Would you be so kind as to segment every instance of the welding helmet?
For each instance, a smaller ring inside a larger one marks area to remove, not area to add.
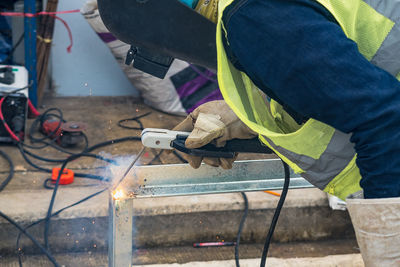
[[[127,55],[126,63],[130,65],[133,60],[133,66],[136,68],[160,78],[163,78],[168,70],[174,58],[176,58],[205,67],[212,70],[216,71],[216,25],[186,5],[177,0],[98,0],[98,6],[101,17],[106,26],[117,38],[126,43],[131,44],[131,48]]]

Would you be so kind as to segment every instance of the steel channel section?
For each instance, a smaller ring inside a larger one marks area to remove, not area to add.
[[[158,197],[191,195],[221,193],[282,189],[284,180],[284,176],[283,165],[279,159],[270,159],[268,160],[239,161],[234,164],[232,169],[228,170],[212,167],[207,165],[203,165],[198,169],[194,169],[186,164],[143,166],[134,167],[120,186],[127,195],[127,198],[120,200],[114,200],[110,194],[109,217],[110,224],[109,237],[109,267],[131,266],[132,260],[132,232],[133,198]],[[311,184],[291,171],[291,177],[290,188],[308,188],[313,187]]]
[[[189,165],[184,164],[145,166],[135,167],[125,180],[122,186],[127,194],[131,197],[139,198],[150,197],[159,197],[189,195],[207,194],[269,190],[282,189],[284,181],[284,176],[283,165],[279,159],[269,159],[267,160],[239,161],[234,164],[232,169],[228,170],[212,167],[207,165],[203,165],[198,169],[193,169]],[[291,177],[290,188],[307,188],[313,186],[303,178],[291,171]]]
[[[110,191],[109,208],[109,235],[108,242],[109,258],[109,267],[128,267],[132,266],[133,226],[132,222],[133,218],[133,199],[131,198],[116,200],[112,197]]]

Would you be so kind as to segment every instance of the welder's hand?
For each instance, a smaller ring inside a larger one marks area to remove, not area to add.
[[[223,147],[228,140],[235,139],[250,139],[256,137],[257,133],[254,132],[241,121],[223,100],[209,102],[202,105],[197,108],[184,120],[172,130],[191,132],[186,140],[185,145],[188,148],[198,148],[210,143],[212,143],[218,147]],[[194,168],[198,168],[203,160],[206,164],[217,167],[220,166],[225,169],[229,169],[232,168],[232,164],[236,157],[232,159],[220,158],[207,158],[185,155],[190,165]]]
[[[219,0],[199,0],[195,8],[196,11],[209,20],[216,24],[217,23],[218,15],[218,4]]]

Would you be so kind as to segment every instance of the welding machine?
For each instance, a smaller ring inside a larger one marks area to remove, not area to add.
[[[0,123],[0,143],[9,143],[14,142],[9,132],[11,131],[21,140],[23,140],[26,126],[26,121],[28,109],[28,73],[25,67],[21,66],[0,65],[0,94],[1,112],[4,118],[3,123]],[[6,129],[4,122],[10,127],[9,130]]]

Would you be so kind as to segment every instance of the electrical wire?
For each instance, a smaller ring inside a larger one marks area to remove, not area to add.
[[[261,260],[260,267],[265,267],[268,252],[270,244],[276,225],[282,208],[289,188],[290,178],[290,173],[289,166],[283,161],[282,161],[284,169],[284,174],[285,176],[283,188],[281,195],[273,216],[268,233],[266,238],[262,255]]]
[[[56,194],[61,176],[68,162],[83,156],[96,158],[113,164],[117,164],[114,160],[105,158],[94,154],[90,154],[89,152],[102,147],[126,141],[140,141],[140,137],[133,137],[133,136],[111,140],[97,144],[91,147],[88,147],[88,141],[85,135],[86,144],[83,152],[75,154],[66,150],[58,149],[62,152],[67,153],[72,155],[65,159],[62,166],[56,181],[54,188],[47,215],[45,218],[28,226],[28,228],[33,226],[42,221],[45,222],[44,236],[45,240],[45,246],[48,247],[48,234],[51,218],[66,209],[83,202],[107,189],[104,189],[79,201],[72,205],[66,207],[52,214],[52,209],[54,205]],[[28,164],[39,170],[46,172],[52,172],[52,170],[34,164],[27,156],[28,155],[40,160],[54,163],[57,161],[59,164],[61,160],[48,159],[37,155],[23,148],[24,146],[36,149],[40,149],[37,147],[27,145],[17,139],[16,142],[21,154]],[[19,240],[22,232],[26,235],[47,255],[49,259],[55,266],[59,266],[50,252],[40,245],[40,243],[32,236],[23,229],[20,225],[13,221],[4,214],[0,214],[12,223],[16,227],[20,230],[17,240],[17,248],[19,245]],[[45,113],[35,120],[36,124],[42,119],[42,123],[44,118],[48,118],[48,116],[53,116],[59,119],[59,123],[55,130],[50,133],[50,136],[56,133],[60,127],[62,122],[63,122],[61,110],[53,108],[46,111]],[[10,166],[10,171],[9,175],[3,183],[2,182],[1,189],[6,186],[13,176],[14,170],[11,159],[4,153],[0,150],[0,154],[4,156],[9,162]],[[75,173],[75,177],[82,177],[96,179],[104,181],[109,180],[101,176],[86,174]],[[32,129],[38,125],[33,125],[30,130],[30,135],[34,142],[45,142],[47,137],[41,138],[33,138]],[[18,254],[20,267],[22,264],[21,253]],[[5,95],[0,103],[0,114],[2,117],[1,105],[6,96]],[[47,143],[40,147],[41,148],[54,144],[50,143]],[[51,114],[50,111],[58,111],[60,114]],[[13,134],[12,130],[9,128],[9,135]],[[148,115],[149,114],[145,114],[140,117]],[[139,119],[139,125],[142,125]],[[37,111],[34,115],[38,115]],[[4,118],[2,121],[5,124]],[[50,141],[55,142],[55,139]]]
[[[69,162],[78,158],[83,157],[93,157],[93,154],[84,153],[80,153],[78,154],[72,155],[65,160],[61,167],[56,181],[55,184],[47,213],[47,215],[45,219],[44,238],[44,243],[46,248],[49,249],[48,236],[48,232],[49,230],[52,211],[55,200],[55,199],[62,173],[63,173],[65,168]],[[106,159],[102,157],[98,157],[99,159],[106,160]]]
[[[7,161],[9,165],[9,173],[5,180],[0,184],[0,193],[6,187],[13,177],[14,175],[14,167],[13,163],[11,159],[7,154],[0,150],[0,156],[4,158]]]
[[[50,254],[48,250],[43,247],[34,237],[27,232],[17,223],[2,212],[0,210],[0,216],[2,217],[24,234],[38,247],[56,267],[60,266],[56,261],[56,259]]]
[[[245,206],[243,214],[240,222],[239,227],[237,234],[235,248],[235,261],[236,267],[240,267],[239,260],[239,251],[240,239],[244,224],[248,215],[248,208],[249,210],[248,200],[246,194],[243,192],[241,192],[242,197],[244,202],[244,206]]]
[[[62,212],[68,209],[78,205],[102,193],[107,190],[109,188],[105,188],[90,195],[72,204],[60,209],[57,211],[51,214],[51,218],[58,215]],[[22,253],[22,249],[20,249],[20,239],[22,235],[22,231],[21,230],[18,234],[16,242],[16,249],[18,253],[18,256],[19,266],[22,267],[22,257],[21,259]],[[24,228],[25,231],[34,226],[44,221],[47,218],[43,218],[32,223]]]
[[[136,116],[132,118],[123,119],[117,122],[117,125],[122,128],[136,130],[144,130],[144,128],[142,123],[139,119],[147,116],[151,114],[151,112],[149,112],[139,116]],[[134,127],[123,125],[124,122],[128,122],[126,121],[134,121],[138,123],[139,125],[139,127]]]

